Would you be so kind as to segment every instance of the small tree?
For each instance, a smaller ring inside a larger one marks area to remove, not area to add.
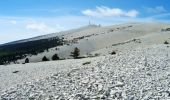
[[[29,59],[27,57],[25,60],[25,63],[29,63]]]
[[[55,54],[52,56],[52,60],[59,60],[59,58],[57,54]]]
[[[78,58],[80,54],[80,50],[76,47],[72,53],[71,51],[71,56],[75,59],[77,59]]]
[[[42,61],[49,61],[49,60],[45,55],[42,59]]]

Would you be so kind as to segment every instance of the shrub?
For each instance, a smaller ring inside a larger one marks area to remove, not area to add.
[[[75,59],[77,59],[78,58],[80,54],[80,50],[76,47],[72,53],[71,51],[71,56]]]
[[[97,53],[96,53],[95,54],[94,56],[96,57],[101,55]]]
[[[52,60],[59,60],[59,58],[57,54],[55,54],[52,56]]]
[[[45,55],[42,59],[42,61],[49,61],[49,60]]]
[[[29,63],[29,59],[27,57],[25,60],[25,63]]]
[[[91,54],[88,54],[87,57],[95,57]]]
[[[92,63],[90,61],[88,62],[86,62],[81,65],[86,65]]]
[[[11,72],[14,73],[18,73],[20,71],[13,71],[15,72]]]
[[[164,44],[169,44],[169,42],[167,41],[165,41]]]
[[[113,51],[112,50],[111,55],[115,55],[116,53],[117,52]]]
[[[167,29],[162,29],[162,31],[170,31],[170,28],[165,28]]]
[[[59,50],[59,48],[55,48],[55,50]]]

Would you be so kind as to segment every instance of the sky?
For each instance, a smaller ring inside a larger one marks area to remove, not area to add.
[[[62,31],[77,28],[88,25],[90,19],[92,24],[111,25],[120,23],[135,22],[163,22],[170,23],[170,8],[169,3],[170,5],[170,0],[1,0],[0,3],[0,44],[1,44],[17,40],[29,38],[33,37]]]

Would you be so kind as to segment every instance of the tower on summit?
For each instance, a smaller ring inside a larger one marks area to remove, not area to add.
[[[91,25],[91,21],[89,19],[89,25]]]

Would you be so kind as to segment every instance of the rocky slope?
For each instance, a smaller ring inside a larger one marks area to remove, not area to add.
[[[52,75],[48,75],[44,77],[37,79],[32,78],[32,81],[27,81],[25,80],[22,84],[18,81],[17,85],[13,85],[13,86],[3,90],[0,95],[1,99],[4,100],[12,99],[19,100],[68,100],[66,99],[73,100],[98,100],[102,99],[109,100],[146,100],[151,99],[162,100],[166,100],[170,99],[170,47],[166,45],[155,45],[147,47],[142,47],[132,50],[133,51],[128,50],[124,52],[120,52],[115,55],[110,55],[98,57],[96,58],[82,59],[77,62],[75,61],[69,61],[67,65],[67,60],[63,61],[65,66],[61,65],[62,69],[70,69],[68,70],[53,70]],[[45,64],[44,63],[34,64],[34,66],[42,66]],[[52,68],[47,65],[45,70]],[[58,62],[54,62],[58,65],[62,62]],[[71,66],[77,66],[75,67],[69,67]],[[0,68],[3,67],[5,66],[0,66]],[[59,66],[54,66],[57,68]],[[37,72],[32,72],[33,74]],[[40,71],[41,67],[39,67]],[[24,77],[24,73],[22,76]]]

